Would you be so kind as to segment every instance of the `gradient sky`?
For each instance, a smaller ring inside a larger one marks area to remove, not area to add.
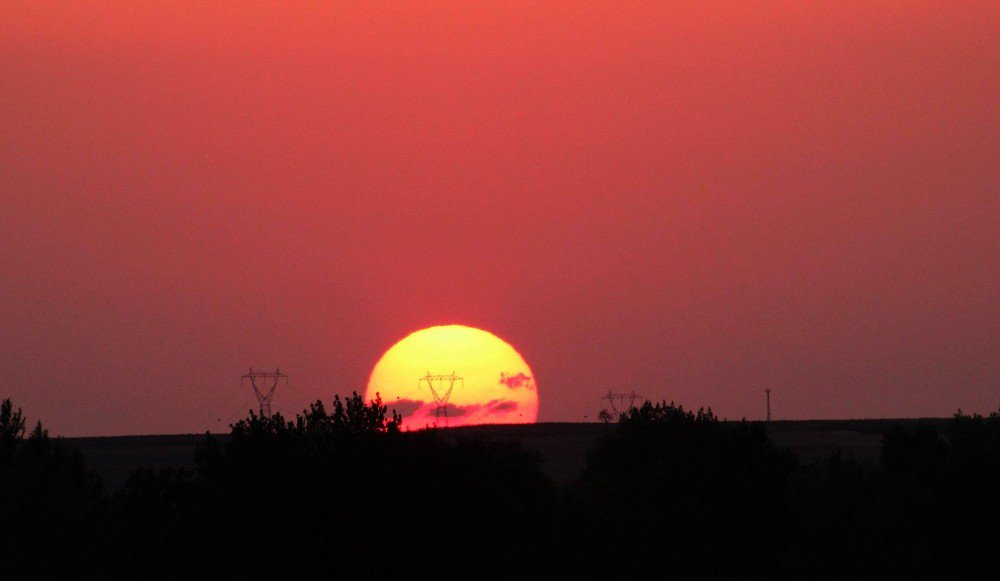
[[[373,365],[394,342],[420,327],[456,322],[488,329],[516,346],[537,375],[542,422],[593,419],[609,389],[713,408],[726,418],[763,417],[763,389],[771,386],[775,418],[904,417],[996,410],[1000,402],[1000,7],[997,2],[574,2],[378,2],[224,3],[56,2],[0,2],[0,391],[60,435],[221,431],[255,403],[238,378],[250,365],[287,371],[291,384],[276,399],[276,409],[299,412],[307,401],[363,389]]]

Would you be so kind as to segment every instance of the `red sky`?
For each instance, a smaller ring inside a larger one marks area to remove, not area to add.
[[[248,366],[281,367],[292,379],[275,406],[294,413],[312,399],[363,388],[374,363],[394,341],[423,326],[455,322],[489,329],[517,347],[537,375],[542,421],[576,421],[596,414],[607,389],[713,408],[727,418],[763,416],[763,389],[771,386],[775,418],[938,416],[997,410],[1000,400],[1000,6],[997,2],[719,3],[700,2],[294,3],[79,3],[33,1],[0,3],[0,390],[57,434],[71,435],[221,431],[254,403],[238,379]]]

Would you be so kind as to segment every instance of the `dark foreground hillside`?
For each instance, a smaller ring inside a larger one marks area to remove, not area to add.
[[[152,435],[143,436],[66,438],[60,440],[81,451],[87,466],[101,477],[109,489],[121,489],[134,469],[195,468],[195,448],[205,435]],[[767,434],[778,448],[786,448],[803,458],[818,458],[838,450],[845,456],[861,460],[878,457],[883,434],[895,423],[913,430],[917,425],[930,425],[942,430],[949,420],[938,418],[920,419],[893,419],[774,421],[765,425]],[[442,429],[442,435],[483,440],[515,440],[540,453],[542,470],[557,483],[572,483],[580,474],[586,461],[586,455],[599,437],[614,428],[614,424],[592,423],[541,423],[523,425],[489,425]],[[216,436],[223,442],[227,440],[228,434]]]
[[[3,578],[124,578],[133,579],[309,577],[371,578],[419,571],[447,578],[590,578],[654,576],[658,578],[955,578],[995,567],[992,556],[1000,528],[1000,418],[959,415],[947,420],[804,422],[726,422],[707,410],[690,411],[672,404],[647,402],[608,424],[540,424],[528,426],[490,426],[406,432],[380,401],[365,402],[357,395],[345,400],[335,397],[329,410],[320,401],[291,420],[249,414],[225,436],[176,436],[51,440],[39,422],[30,432],[22,415],[7,399],[0,407],[0,545]]]

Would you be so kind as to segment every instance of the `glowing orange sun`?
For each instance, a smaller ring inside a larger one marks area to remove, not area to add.
[[[375,365],[368,383],[365,398],[370,401],[378,391],[387,406],[405,416],[404,428],[415,429],[433,425],[452,426],[492,423],[534,423],[538,414],[538,395],[533,373],[518,352],[509,344],[487,331],[460,325],[430,327],[413,333],[393,345]]]

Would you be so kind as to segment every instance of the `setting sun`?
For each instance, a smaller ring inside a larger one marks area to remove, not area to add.
[[[414,429],[436,424],[454,426],[490,423],[532,423],[538,419],[538,393],[533,373],[519,353],[509,344],[487,331],[460,325],[430,327],[413,333],[398,342],[383,355],[372,371],[365,397],[372,400],[378,392],[387,405],[404,416],[406,426]]]

